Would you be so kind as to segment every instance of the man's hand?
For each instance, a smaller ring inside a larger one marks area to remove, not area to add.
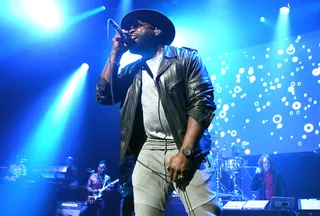
[[[124,42],[119,33],[118,33],[113,37],[112,42],[113,46],[113,50],[112,53],[117,53],[117,55],[122,56],[122,54],[126,52],[129,48]],[[123,32],[126,33],[129,31],[123,29]]]
[[[169,163],[168,163],[166,168],[170,171],[170,179],[175,182],[178,180],[178,181],[182,181],[186,176],[190,168],[190,166],[191,164],[189,159],[184,156],[180,151],[179,153],[178,153],[170,159]]]
[[[118,33],[112,38],[113,47],[106,65],[105,66],[101,74],[101,77],[105,79],[108,83],[111,83],[114,75],[116,77],[118,70],[119,65],[120,67],[120,60],[122,56],[129,48],[124,42],[119,33]],[[126,33],[128,32],[126,30],[122,30]]]

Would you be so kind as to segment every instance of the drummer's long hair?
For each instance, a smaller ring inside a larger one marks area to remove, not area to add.
[[[266,158],[270,163],[270,170],[273,170],[274,164],[274,163],[270,155],[266,154],[264,155],[263,155],[259,158],[258,163],[258,165],[262,171],[263,169],[263,159]]]

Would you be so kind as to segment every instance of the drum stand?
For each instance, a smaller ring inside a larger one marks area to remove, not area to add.
[[[233,192],[232,192],[238,201],[239,200],[248,200],[240,186],[238,185],[237,180],[239,179],[239,175],[237,174],[240,174],[240,178],[242,181],[241,175],[242,174],[237,171],[231,171],[230,174],[230,179],[232,179],[233,187]]]
[[[224,193],[228,192],[228,191],[227,187],[224,186],[220,180],[221,176],[222,176],[221,172],[221,168],[220,167],[217,171],[216,180],[216,187],[217,193]]]
[[[215,165],[216,175],[216,190],[218,195],[225,196],[233,200],[246,200],[248,199],[245,195],[239,184],[240,179],[242,185],[242,173],[241,169],[243,166],[243,160],[240,156],[240,150],[235,151],[233,148],[233,157],[229,158],[222,158],[222,152],[227,150],[224,148],[220,148],[216,146],[212,148],[211,154],[212,153],[214,154],[213,161]],[[223,171],[226,171],[230,180],[227,187],[223,184],[222,180],[223,176]],[[223,146],[227,146],[226,142]]]
[[[224,193],[228,192],[228,191],[227,187],[224,186],[220,180],[222,177],[222,161],[220,157],[221,151],[220,149],[216,154],[216,156],[214,158],[215,163],[213,164],[216,164],[216,189],[218,194],[220,193]]]

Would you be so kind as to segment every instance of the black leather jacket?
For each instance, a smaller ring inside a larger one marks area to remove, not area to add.
[[[271,170],[272,176],[272,182],[275,194],[273,195],[276,196],[283,196],[281,197],[287,196],[284,180],[281,174],[275,171],[276,170]],[[251,185],[251,189],[254,191],[258,191],[259,193],[257,199],[261,200],[265,200],[266,198],[265,188],[263,172],[260,173],[256,173],[254,177]]]
[[[163,58],[155,82],[164,111],[174,139],[179,150],[182,145],[185,133],[187,128],[188,116],[192,117],[201,125],[203,129],[207,129],[213,118],[216,107],[214,101],[213,87],[207,70],[198,54],[195,50],[184,48],[178,48],[170,46],[164,46]],[[141,101],[141,73],[142,61],[138,60],[122,69],[117,78],[112,81],[113,97],[110,84],[100,76],[96,88],[96,99],[99,103],[109,105],[120,102],[121,140],[121,163],[127,153],[131,153],[137,155],[146,139],[143,123]],[[209,152],[211,148],[211,141],[200,137],[199,138],[194,148],[195,154],[204,154]],[[130,152],[127,151],[129,146]]]

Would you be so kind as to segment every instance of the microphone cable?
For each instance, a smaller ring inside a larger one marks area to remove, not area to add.
[[[164,139],[165,141],[165,150],[164,155],[166,155],[168,149],[168,143],[166,138],[168,137],[168,136],[164,128],[161,120],[160,111],[160,105],[161,101],[160,99],[160,95],[158,95],[158,105],[157,109],[158,113],[158,117],[160,124],[161,127],[165,135]],[[188,213],[192,213],[194,215],[192,216],[196,216],[192,208],[191,202],[189,198],[188,194],[186,190],[186,186],[184,186],[184,190],[182,190],[183,194],[186,204]],[[166,174],[167,168],[166,170],[165,157],[164,160],[164,164],[165,172]],[[150,68],[148,67],[149,72],[151,72]],[[178,187],[176,182],[176,188]],[[182,189],[177,188],[180,190]],[[167,178],[166,181],[167,183]],[[165,117],[166,119],[166,116]]]
[[[114,71],[112,71],[110,83],[110,88],[111,98],[114,115],[115,122],[119,129],[121,128],[120,122],[118,121],[116,117],[117,115],[117,111],[115,107],[115,103],[113,85],[113,78],[114,74],[112,72]],[[160,178],[162,178],[165,180],[168,176],[157,171],[152,169],[136,158],[136,162],[138,162],[143,166],[148,169],[153,173],[157,174],[159,176],[164,176]],[[110,20],[112,19],[108,19],[107,26],[107,39],[109,43],[111,39],[111,43],[112,43],[112,39],[110,37]],[[130,148],[128,143],[126,142],[124,143],[126,148],[132,156],[133,155],[134,155]],[[112,46],[108,45],[108,49],[109,55],[111,52],[111,47]],[[117,75],[119,72],[119,67],[118,70]]]

